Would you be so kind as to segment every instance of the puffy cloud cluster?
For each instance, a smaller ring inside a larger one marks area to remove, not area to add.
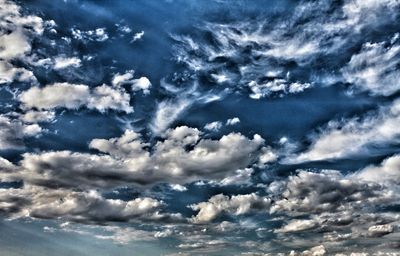
[[[296,157],[294,161],[314,161],[319,160],[350,157],[359,154],[368,153],[370,145],[376,145],[396,142],[400,133],[398,126],[400,122],[400,101],[396,100],[390,106],[384,107],[376,114],[366,114],[363,119],[356,118],[340,121],[332,121],[316,136],[312,137],[312,143],[308,150]]]
[[[42,34],[44,30],[44,22],[40,17],[32,15],[23,15],[20,7],[12,1],[2,0],[0,3],[0,29],[1,27],[0,36],[0,83],[10,83],[16,80],[26,82],[37,81],[32,72],[23,67],[18,67],[11,63],[12,60],[24,57],[27,54],[31,51],[31,38]]]
[[[252,211],[264,211],[270,206],[271,202],[270,198],[261,197],[254,193],[251,194],[231,196],[231,197],[220,194],[214,196],[210,198],[207,202],[203,202],[196,204],[190,205],[190,209],[191,208],[196,211],[200,211],[196,215],[191,218],[194,223],[206,223],[210,222],[216,218],[221,214],[224,213],[236,215],[240,215],[248,213]]]
[[[252,140],[238,133],[233,133],[223,136],[220,140],[202,139],[200,131],[196,129],[183,126],[168,131],[165,139],[156,143],[155,147],[150,151],[147,144],[143,142],[139,134],[128,130],[119,138],[103,139],[95,139],[91,141],[90,147],[105,154],[94,154],[62,151],[35,153],[25,153],[20,163],[19,170],[12,175],[15,180],[21,179],[28,183],[48,187],[63,187],[89,189],[94,188],[110,188],[130,184],[153,184],[159,182],[183,183],[200,179],[222,179],[238,170],[253,164],[258,161],[259,149],[264,145],[264,140],[256,134]]]
[[[329,170],[324,170],[320,172],[313,172],[301,170],[296,175],[290,176],[285,181],[277,181],[270,185],[271,190],[277,196],[275,201],[270,208],[270,214],[282,214],[286,216],[282,227],[275,229],[276,233],[306,234],[311,230],[317,230],[323,233],[325,242],[339,241],[362,238],[385,236],[398,231],[394,228],[400,221],[398,214],[389,210],[385,211],[379,210],[399,203],[398,192],[398,177],[400,169],[399,155],[395,155],[383,161],[381,165],[367,167],[356,173],[344,175],[337,171]],[[397,236],[387,237],[388,241],[392,241]]]
[[[110,87],[106,85],[102,85],[91,89],[87,85],[63,83],[55,83],[41,88],[39,87],[32,87],[26,91],[22,92],[19,96],[19,100],[21,101],[25,108],[36,108],[42,110],[50,110],[56,108],[61,108],[76,109],[84,106],[90,109],[96,109],[102,112],[106,111],[108,109],[122,111],[129,113],[133,112],[133,108],[129,105],[130,97],[125,91],[119,88]]]
[[[132,91],[137,91],[142,90],[144,94],[149,94],[150,92],[149,90],[151,86],[151,83],[147,77],[141,77],[137,79],[134,79],[134,70],[130,70],[123,74],[119,74],[119,73],[115,74],[112,80],[112,84],[115,86],[127,85],[131,85]]]
[[[70,221],[90,223],[98,222],[121,221],[133,221],[139,219],[158,220],[167,216],[159,212],[163,205],[163,202],[147,197],[141,197],[126,201],[115,199],[106,199],[96,191],[84,191],[80,192],[71,190],[61,189],[50,189],[37,186],[33,186],[27,185],[22,188],[14,189],[0,189],[0,198],[1,212],[8,215],[13,218],[24,217],[51,219],[60,219]],[[179,218],[179,216],[174,217]]]

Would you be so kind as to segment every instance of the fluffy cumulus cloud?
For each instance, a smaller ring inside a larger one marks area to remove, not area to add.
[[[141,77],[137,79],[134,79],[134,70],[130,70],[123,74],[119,74],[119,73],[115,74],[112,80],[112,83],[114,86],[129,85],[131,86],[132,91],[137,91],[142,90],[144,94],[146,94],[150,93],[149,88],[150,90],[151,84],[150,80],[146,77]]]
[[[0,197],[1,211],[8,214],[13,218],[22,217],[28,217],[50,219],[59,219],[80,222],[96,222],[119,221],[129,221],[141,218],[147,218],[156,220],[165,216],[158,212],[163,205],[163,202],[147,197],[133,199],[129,201],[125,201],[113,199],[104,199],[97,191],[79,192],[70,190],[56,189],[48,189],[36,186],[25,186],[24,188],[14,189],[1,189]]]
[[[398,204],[399,198],[397,194],[398,188],[397,178],[399,170],[399,163],[398,156],[396,155],[383,161],[380,165],[367,167],[356,173],[344,175],[337,171],[329,170],[324,170],[320,172],[313,172],[302,170],[282,181],[276,181],[270,185],[270,189],[277,196],[270,208],[270,214],[283,214],[287,216],[282,226],[274,230],[275,233],[292,234],[297,238],[304,234],[309,234],[310,230],[321,232],[323,236],[324,245],[327,246],[327,251],[336,252],[335,246],[331,247],[330,243],[353,240],[356,245],[358,239],[370,239],[386,236],[387,247],[396,239],[396,235],[389,235],[398,231],[394,228],[399,222],[399,215],[394,211],[378,211],[383,208]],[[352,247],[352,243],[348,243],[346,246]],[[375,243],[372,239],[371,244]]]
[[[317,135],[312,137],[312,143],[308,150],[295,157],[295,161],[310,161],[349,157],[360,154],[368,154],[371,146],[380,144],[395,143],[398,141],[399,131],[397,127],[400,121],[400,101],[396,100],[389,106],[385,107],[374,113],[366,114],[362,119],[356,118],[339,121],[332,121],[323,129]]]
[[[133,111],[133,108],[129,105],[130,97],[124,90],[103,85],[91,89],[87,85],[63,83],[55,83],[41,88],[39,87],[32,87],[26,91],[22,92],[19,96],[19,98],[24,107],[29,108],[37,108],[43,110],[50,110],[56,108],[60,108],[77,109],[81,107],[86,107],[90,109],[96,109],[102,112],[106,111],[108,109],[122,111],[129,113]]]
[[[232,133],[224,136],[218,140],[202,139],[200,131],[196,129],[183,126],[169,130],[165,139],[156,143],[152,151],[148,149],[148,144],[143,141],[140,135],[128,129],[120,138],[104,139],[95,139],[90,142],[90,147],[105,154],[94,154],[63,151],[24,154],[19,167],[20,171],[12,174],[15,180],[21,179],[28,183],[49,187],[79,187],[83,189],[100,187],[107,188],[132,184],[150,184],[158,182],[188,182],[200,179],[221,179],[232,174],[237,170],[244,168],[257,162],[259,155],[259,150],[265,142],[258,134],[252,140],[238,133]]]
[[[265,211],[272,201],[268,198],[261,197],[253,193],[252,194],[242,195],[238,195],[230,197],[222,194],[219,194],[212,197],[206,202],[202,202],[197,204],[190,205],[190,208],[199,212],[191,219],[195,223],[207,223],[217,218],[219,214],[225,213],[235,215],[240,215],[248,213],[252,211]]]

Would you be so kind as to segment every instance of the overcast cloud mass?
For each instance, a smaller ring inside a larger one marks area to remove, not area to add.
[[[0,0],[0,254],[17,256],[90,255],[292,255],[322,256],[327,255],[400,255],[400,0],[330,0],[308,1],[282,0],[259,1],[253,0],[136,0],[132,1],[52,0]]]

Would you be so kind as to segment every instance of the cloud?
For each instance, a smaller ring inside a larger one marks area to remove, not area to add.
[[[38,111],[30,110],[21,115],[20,118],[21,120],[27,123],[31,123],[46,122],[52,121],[55,117],[55,113],[52,111]]]
[[[400,88],[400,72],[397,68],[400,63],[400,46],[398,42],[399,33],[392,38],[391,42],[369,43],[364,44],[359,53],[353,55],[347,66],[342,69],[343,75],[347,82],[351,83],[361,90],[370,92],[376,95],[382,95],[387,96],[397,92]]]
[[[276,229],[275,232],[284,232],[282,233],[290,232],[294,232],[303,231],[315,228],[318,224],[316,221],[312,220],[293,220],[288,223],[283,227],[279,229]]]
[[[307,83],[303,83],[295,82],[294,83],[288,82],[284,79],[275,79],[262,84],[259,84],[255,81],[249,81],[248,86],[252,92],[253,93],[249,96],[254,99],[259,99],[261,98],[277,92],[280,93],[297,93],[301,92],[310,87],[311,87],[311,84]]]
[[[161,201],[146,197],[132,199],[128,201],[124,201],[116,199],[106,199],[99,194],[99,192],[93,190],[84,192],[80,192],[62,189],[48,189],[36,186],[28,186],[17,189],[1,189],[0,198],[0,203],[3,207],[1,208],[3,213],[7,213],[11,218],[27,217],[47,219],[60,219],[66,221],[71,221],[88,223],[118,221],[133,221],[139,219],[157,220],[164,216],[159,211],[165,204]]]
[[[396,143],[397,139],[400,133],[397,128],[400,117],[400,101],[396,100],[389,106],[383,107],[376,113],[366,114],[362,119],[355,118],[339,121],[330,121],[317,135],[312,137],[312,143],[308,150],[300,154],[293,160],[288,160],[297,162],[308,161],[313,161],[340,158],[345,158],[360,154],[364,154],[369,152],[369,146],[374,145],[383,145],[389,143]]]
[[[251,139],[237,133],[231,133],[222,137],[218,140],[202,139],[200,131],[196,129],[183,126],[168,130],[165,139],[157,142],[150,151],[148,144],[143,141],[140,135],[128,129],[120,138],[102,139],[95,139],[90,142],[90,148],[97,150],[104,154],[95,154],[61,151],[34,153],[24,153],[19,166],[19,171],[12,175],[15,180],[23,180],[27,183],[45,187],[58,187],[87,189],[98,188],[111,188],[119,186],[138,184],[143,185],[154,184],[160,182],[169,182],[175,184],[184,183],[204,179],[223,179],[233,174],[236,170],[244,168],[258,161],[259,150],[265,142],[258,134]]]
[[[0,38],[0,58],[8,60],[15,58],[24,56],[25,53],[30,51],[31,50],[31,46],[26,37],[21,30],[17,30],[9,34],[3,35]]]
[[[205,130],[213,131],[217,132],[218,131],[222,128],[222,122],[218,121],[214,121],[216,122],[207,123],[204,127]]]
[[[54,60],[54,69],[58,70],[59,69],[64,69],[69,67],[73,67],[76,68],[81,66],[81,61],[79,58],[75,57],[69,57],[71,58],[63,57],[56,57]]]
[[[240,119],[238,117],[234,117],[234,118],[229,119],[226,121],[226,125],[235,125],[239,123],[240,123]]]
[[[144,31],[140,31],[142,32],[139,32],[134,35],[132,41],[131,39],[131,43],[139,40],[142,39],[143,35],[144,37],[145,32]]]
[[[203,92],[198,91],[199,87],[197,81],[190,85],[183,87],[179,87],[172,84],[167,83],[163,78],[159,84],[165,91],[168,96],[167,98],[158,103],[157,103],[155,112],[152,120],[149,127],[155,135],[159,135],[164,132],[167,128],[187,110],[194,105],[198,105],[205,104],[215,101],[223,99],[223,94],[215,94],[209,91]]]
[[[133,91],[137,91],[141,90],[144,92],[142,93],[148,94],[149,92],[150,86],[151,88],[151,83],[147,77],[140,77],[140,78],[132,80],[132,89]]]
[[[199,212],[191,218],[194,223],[207,223],[212,221],[217,218],[220,214],[225,213],[235,215],[240,215],[248,213],[252,211],[259,211],[264,212],[270,205],[272,201],[268,198],[261,197],[253,193],[252,194],[231,196],[231,197],[220,194],[214,196],[210,198],[207,202],[203,202],[191,205],[189,207],[194,210]]]
[[[282,199],[276,201],[271,208],[271,213],[280,212],[284,212],[293,216],[306,216],[310,214],[319,214],[327,212],[330,213],[352,211],[357,209],[356,207],[361,203],[364,205],[389,202],[394,195],[391,193],[384,194],[383,188],[376,184],[363,181],[349,177],[343,176],[340,172],[331,170],[324,170],[319,173],[315,173],[307,171],[300,171],[294,176],[289,176],[286,182],[285,188],[281,195]]]
[[[353,173],[354,178],[358,178],[365,181],[372,182],[392,183],[398,185],[399,180],[400,176],[400,155],[394,155],[384,160],[380,165],[376,166],[372,165],[365,168],[354,174]]]
[[[22,149],[24,146],[23,138],[27,137],[34,136],[41,133],[42,129],[36,124],[27,125],[17,120],[15,120],[3,115],[0,115],[0,150],[15,149]]]
[[[192,103],[191,101],[185,98],[181,98],[174,100],[165,100],[161,102],[157,105],[156,111],[152,122],[150,126],[152,132],[158,135],[165,131]]]
[[[115,74],[112,80],[112,84],[115,86],[119,86],[124,85],[126,84],[131,86],[132,91],[137,91],[142,90],[144,94],[149,94],[150,92],[149,90],[151,86],[151,83],[147,77],[141,77],[137,79],[133,79],[134,77],[134,70],[130,70],[123,74],[119,74],[119,73]]]
[[[88,41],[94,41],[101,42],[106,41],[109,37],[107,33],[105,28],[99,28],[92,30],[83,31],[79,29],[75,28],[74,27],[71,31],[73,38],[77,40]]]
[[[183,192],[188,190],[185,186],[178,184],[170,184],[170,188],[175,191]]]
[[[237,92],[247,94],[254,99],[302,92],[320,83],[332,85],[342,81],[354,83],[355,87],[380,95],[392,94],[396,90],[396,71],[397,55],[389,55],[397,52],[397,43],[389,47],[385,44],[375,43],[366,44],[359,56],[355,55],[346,68],[341,69],[349,59],[352,53],[368,40],[376,35],[375,31],[391,34],[386,28],[395,24],[398,20],[399,1],[395,0],[374,1],[376,0],[362,1],[347,0],[339,3],[330,1],[299,1],[288,10],[277,15],[264,15],[260,18],[252,18],[223,22],[206,22],[196,27],[199,33],[188,35],[171,35],[172,39],[176,42],[175,53],[176,61],[185,65],[200,83],[205,77]],[[383,80],[384,87],[378,87],[380,80]],[[365,57],[369,59],[365,62],[359,62]],[[317,12],[325,15],[315,16]],[[372,44],[375,49],[369,49]]]
[[[134,111],[130,105],[129,106],[130,96],[123,90],[103,85],[90,89],[87,85],[63,83],[56,83],[54,84],[48,85],[42,88],[38,87],[32,87],[26,91],[23,92],[19,95],[19,99],[25,108],[37,108],[41,110],[49,110],[61,107],[71,109],[77,109],[84,106],[90,109],[96,109],[103,112],[109,109],[130,113]]]
[[[23,67],[18,67],[10,62],[16,59],[22,59],[32,50],[31,41],[34,36],[41,35],[44,30],[44,22],[40,17],[32,15],[23,15],[19,6],[12,1],[0,0],[0,7],[1,5],[0,15],[2,18],[0,22],[0,26],[2,29],[0,33],[0,83],[10,83],[15,80],[25,82],[35,82],[36,79],[32,72]]]
[[[375,166],[369,166],[357,172],[346,175],[334,170],[323,170],[319,172],[314,172],[302,170],[282,181],[275,181],[270,186],[274,201],[270,208],[270,214],[282,214],[286,216],[282,227],[275,229],[276,233],[294,233],[305,234],[311,230],[317,230],[323,233],[326,241],[336,241],[354,239],[361,237],[379,237],[394,232],[393,225],[399,221],[398,214],[390,210],[380,211],[398,203],[399,198],[397,194],[398,188],[397,175],[399,162],[397,154],[383,161],[381,165]],[[347,235],[348,229],[352,229],[352,235]]]
[[[37,79],[36,78],[32,72],[24,68],[19,68],[15,67],[7,62],[3,61],[0,61],[0,84],[8,84],[14,82],[14,81],[25,82],[37,83]]]

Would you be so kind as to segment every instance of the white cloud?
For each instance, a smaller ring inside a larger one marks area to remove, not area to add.
[[[122,85],[126,83],[130,83],[134,76],[134,71],[132,70],[128,70],[127,72],[123,74],[118,74],[120,73],[115,74],[112,80],[112,85],[117,86],[118,86]]]
[[[142,90],[144,94],[148,94],[150,92],[149,90],[151,86],[151,83],[147,77],[141,77],[137,79],[133,79],[134,77],[134,70],[130,70],[123,74],[119,74],[119,73],[115,74],[112,80],[112,84],[115,86],[120,86],[126,84],[131,86],[132,90],[133,91],[137,91]]]
[[[144,31],[140,31],[142,32],[139,32],[134,35],[132,41],[131,39],[131,43],[136,41],[142,39],[143,35],[144,37],[145,32]]]
[[[284,232],[282,233],[290,232],[294,232],[308,230],[316,227],[318,224],[316,221],[312,220],[294,220],[292,221],[291,221],[281,228],[280,229],[276,229],[275,232]]]
[[[87,106],[88,108],[97,109],[102,112],[107,111],[105,110],[109,109],[120,111],[123,111],[127,113],[133,112],[133,108],[130,105],[130,96],[123,90],[119,88],[113,88],[106,85],[100,85],[102,86],[95,87],[92,91],[91,96],[88,100]]]
[[[133,108],[129,105],[130,97],[124,90],[114,88],[104,85],[96,87],[91,90],[88,86],[79,84],[59,83],[54,83],[56,84],[48,85],[42,88],[38,87],[32,87],[26,91],[22,92],[19,96],[19,98],[25,108],[37,108],[43,110],[48,110],[62,107],[70,109],[76,109],[80,107],[85,106],[90,109],[96,109],[103,112],[108,109],[123,111],[127,113],[133,112]]]
[[[400,72],[397,67],[400,63],[400,46],[397,39],[400,35],[396,34],[395,38],[389,44],[385,42],[377,43],[367,43],[364,45],[359,53],[353,55],[347,66],[342,69],[343,75],[347,82],[352,83],[359,89],[371,92],[372,94],[388,96],[400,90]]]
[[[229,119],[226,121],[226,125],[235,125],[239,123],[240,123],[240,119],[238,117],[234,117],[234,118]]]
[[[35,107],[41,109],[52,109],[58,107],[62,107],[74,109],[78,108],[86,103],[88,98],[90,97],[90,90],[88,86],[84,85],[77,85],[65,83],[56,83],[42,88],[38,87],[32,87],[26,91],[22,92],[20,96],[19,95],[20,100],[26,107],[31,108]]]
[[[284,79],[274,79],[274,80],[264,83],[260,84],[255,81],[249,81],[248,86],[252,92],[253,93],[249,96],[254,99],[259,99],[267,96],[274,93],[297,93],[301,92],[310,87],[311,87],[311,84],[307,83],[293,82],[289,82]]]
[[[24,68],[17,68],[13,66],[7,62],[3,61],[0,61],[0,84],[6,84],[14,82],[12,81],[29,82],[35,83],[37,82],[36,78],[32,72]]]
[[[84,192],[79,192],[62,189],[46,189],[41,187],[28,185],[18,189],[0,189],[0,204],[4,207],[1,211],[6,212],[15,218],[22,217],[27,217],[51,219],[58,219],[71,221],[84,222],[127,221],[139,219],[158,219],[160,215],[159,211],[164,204],[162,201],[146,197],[133,199],[129,201],[125,201],[114,199],[106,199],[99,194],[99,192],[93,190]]]
[[[2,18],[0,22],[0,27],[2,28],[2,32],[0,32],[0,57],[2,60],[0,66],[0,83],[10,83],[14,80],[29,82],[30,81],[36,81],[36,79],[31,72],[21,67],[15,67],[10,61],[17,58],[21,59],[31,52],[31,41],[33,36],[42,34],[44,30],[44,21],[39,17],[31,15],[22,15],[20,7],[15,3],[11,1],[1,0],[0,3],[1,8],[0,11],[0,15]]]
[[[252,173],[253,175],[254,170],[251,168],[247,168],[243,169],[240,169],[236,171],[235,170],[235,174],[225,178],[217,183],[219,185],[225,186],[228,185],[252,185],[251,178]]]
[[[14,120],[4,115],[0,115],[0,150],[13,149],[19,149],[24,147],[23,141],[24,137],[34,136],[40,133],[42,130],[37,124],[27,125],[17,120]]]
[[[363,180],[371,182],[392,183],[398,184],[400,180],[400,155],[395,155],[388,158],[383,161],[380,165],[376,166],[372,165],[365,168],[354,174],[354,177]]]
[[[153,132],[158,135],[165,131],[192,103],[191,101],[185,98],[174,100],[165,100],[159,103],[156,110],[153,120],[150,127]]]
[[[101,42],[106,41],[109,37],[107,33],[105,28],[98,28],[93,30],[83,31],[79,29],[75,28],[74,27],[71,31],[73,38],[78,40],[89,41],[96,41]]]
[[[31,46],[28,40],[21,30],[17,30],[9,34],[3,35],[0,38],[0,58],[8,60],[15,58],[24,56],[25,53],[30,51],[31,50]]]
[[[219,131],[222,127],[222,122],[218,121],[213,121],[215,122],[207,123],[204,127],[204,129],[207,130],[216,132]]]
[[[25,122],[28,123],[47,122],[52,121],[55,117],[55,113],[52,111],[37,111],[31,110],[29,111],[28,111],[22,115],[21,115],[20,119]]]
[[[229,197],[222,194],[219,194],[212,197],[206,202],[202,202],[188,206],[196,211],[200,211],[196,215],[191,218],[194,223],[207,223],[212,221],[216,218],[222,213],[226,213],[234,215],[240,215],[248,213],[252,211],[257,211],[266,212],[272,202],[269,198],[261,197],[254,193],[244,195],[238,195]]]
[[[151,88],[151,83],[147,77],[140,77],[140,78],[132,80],[132,89],[133,91],[137,91],[141,90],[144,92],[142,93],[148,94],[149,92],[150,86]]]
[[[400,119],[400,101],[394,101],[390,106],[384,107],[375,115],[367,115],[361,120],[356,118],[340,121],[332,121],[318,134],[312,138],[312,144],[306,152],[300,154],[292,161],[298,162],[350,157],[364,152],[368,152],[368,146],[375,144],[382,144],[390,142],[395,142],[400,133],[398,126]]]
[[[54,69],[58,70],[59,69],[64,69],[68,67],[72,67],[76,68],[81,66],[81,61],[79,58],[75,57],[69,57],[71,58],[65,57],[56,57],[54,60]]]
[[[398,172],[400,164],[398,155],[387,159],[380,165],[367,167],[356,173],[345,175],[337,171],[329,170],[323,170],[318,173],[302,170],[282,181],[277,181],[272,183],[269,190],[275,197],[270,209],[270,214],[284,214],[286,220],[283,226],[274,231],[279,233],[304,232],[313,229],[325,232],[332,232],[323,237],[328,241],[342,240],[350,237],[344,231],[343,227],[351,228],[353,232],[351,239],[362,236],[383,236],[393,231],[393,224],[399,222],[399,216],[386,211],[379,211],[382,207],[386,207],[398,202]]]
[[[187,188],[185,186],[178,184],[170,184],[170,187],[172,190],[182,192],[187,191]]]

